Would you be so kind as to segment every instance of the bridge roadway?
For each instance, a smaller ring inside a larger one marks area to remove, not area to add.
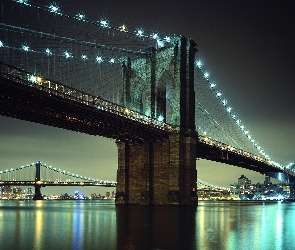
[[[153,124],[157,121],[144,116],[140,117],[137,113],[124,107],[118,105],[90,95],[76,89],[59,84],[43,78],[29,79],[36,76],[29,76],[29,73],[12,66],[0,62],[1,71],[0,80],[0,115],[11,117],[42,124],[93,135],[97,135],[117,140],[138,142],[145,141],[150,141],[160,138],[167,138],[171,128],[164,127],[158,121],[159,125]],[[142,122],[144,118],[146,122]]]
[[[0,63],[1,70],[0,75],[0,115],[11,117],[74,131],[111,138],[119,141],[140,142],[145,142],[168,138],[171,133],[177,132],[177,128],[171,126],[167,124],[157,124],[157,121],[150,118],[140,117],[133,111],[121,106],[106,101],[58,83],[45,79],[39,79],[35,76],[35,80],[29,80],[29,73],[1,62]],[[230,150],[230,147],[222,144],[218,147],[216,143],[209,143],[204,138],[199,136],[199,140],[197,144],[197,158],[205,159],[237,166],[275,177],[277,173],[282,173],[283,171],[263,160],[252,156],[248,153],[235,150]],[[97,106],[97,101],[104,106]],[[288,176],[284,175],[285,182]],[[56,185],[54,183],[45,185]]]

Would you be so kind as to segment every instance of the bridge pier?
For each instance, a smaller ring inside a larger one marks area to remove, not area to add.
[[[197,205],[196,180],[196,136],[183,136],[179,134],[172,134],[168,139],[158,140],[152,142],[138,143],[117,142],[118,152],[117,188],[116,193],[116,205]]]
[[[41,193],[41,186],[39,185],[35,185],[35,193],[33,197],[33,200],[43,200],[44,199]]]
[[[135,110],[140,110],[140,107],[131,105],[131,99],[135,98],[137,103],[141,103],[143,84],[145,84],[147,98],[144,113],[155,119],[162,117],[167,122],[179,127],[179,131],[164,137],[160,137],[148,142],[133,142],[123,141],[117,142],[118,154],[117,187],[116,204],[131,205],[197,205],[196,184],[196,145],[198,137],[195,131],[195,102],[194,79],[194,68],[196,48],[196,43],[181,36],[176,39],[173,46],[157,50],[151,49],[151,59],[142,61],[142,59],[126,60],[123,66],[123,91],[122,104]],[[167,93],[173,98],[171,103],[166,102]],[[148,70],[147,75],[142,75],[142,65],[144,65],[144,71]],[[167,108],[172,112],[168,120]],[[167,82],[171,84],[168,92]],[[163,57],[168,63],[162,63]],[[136,93],[133,97],[129,93]]]
[[[35,184],[35,193],[33,199],[34,200],[42,200],[44,199],[41,193],[41,185],[37,184]],[[37,163],[36,161],[35,167],[36,165],[35,181],[36,182],[40,181],[41,180],[40,175],[40,166],[41,164],[39,160]]]

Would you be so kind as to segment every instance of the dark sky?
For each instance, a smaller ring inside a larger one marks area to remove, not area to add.
[[[73,14],[83,10],[89,19],[98,20],[102,17],[108,17],[112,25],[118,26],[124,23],[130,27],[142,27],[151,32],[155,31],[164,35],[181,34],[188,38],[192,38],[198,45],[197,57],[203,61],[205,69],[209,71],[212,79],[218,82],[218,86],[254,137],[269,155],[272,159],[285,165],[295,160],[295,113],[294,90],[295,68],[295,17],[294,13],[295,9],[292,1],[221,1],[217,0],[191,1],[113,1],[69,1],[61,0],[57,2],[62,10]],[[56,167],[80,174],[86,174],[94,177],[115,180],[117,165],[117,155],[115,142],[106,139],[22,121],[4,117],[0,117],[0,170],[15,167],[39,160]],[[209,161],[197,161],[198,178],[217,185],[229,187],[230,183],[236,182],[239,175],[244,174],[254,182],[262,182],[264,177],[254,172],[237,167],[214,163]],[[85,187],[82,192],[90,194],[93,190],[88,191]],[[45,188],[43,192],[48,192],[52,193],[50,188]]]

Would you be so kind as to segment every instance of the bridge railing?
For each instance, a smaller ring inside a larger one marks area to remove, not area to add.
[[[64,85],[40,76],[39,75],[30,73],[26,71],[2,62],[0,62],[0,72],[1,76],[5,78],[43,91],[52,94],[87,105],[92,106],[100,110],[108,111],[117,115],[126,117],[135,121],[153,126],[158,129],[169,132],[174,132],[178,131],[178,127],[167,124],[145,115],[128,108],[106,100],[101,98],[97,96],[92,95],[68,86]]]
[[[208,137],[199,135],[199,141],[211,146],[217,147],[221,149],[221,150],[225,150],[235,154],[241,155],[248,158],[261,162],[266,164],[271,165],[282,170],[286,169],[285,168],[269,160],[246,151],[239,149],[227,144],[214,140]]]

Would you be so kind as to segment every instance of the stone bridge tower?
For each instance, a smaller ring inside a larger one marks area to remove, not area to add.
[[[197,135],[195,127],[195,103],[194,80],[194,62],[196,50],[196,43],[181,36],[174,39],[173,45],[157,49],[151,48],[147,57],[133,59],[127,58],[123,64],[123,77],[124,91],[122,99],[123,105],[134,110],[142,112],[151,117],[162,120],[170,124],[177,125],[180,129],[178,133],[170,134],[169,138],[160,138],[156,140],[139,143],[117,142],[118,152],[117,189],[116,204],[161,205],[197,205],[196,184],[197,175],[196,166],[196,151]]]

